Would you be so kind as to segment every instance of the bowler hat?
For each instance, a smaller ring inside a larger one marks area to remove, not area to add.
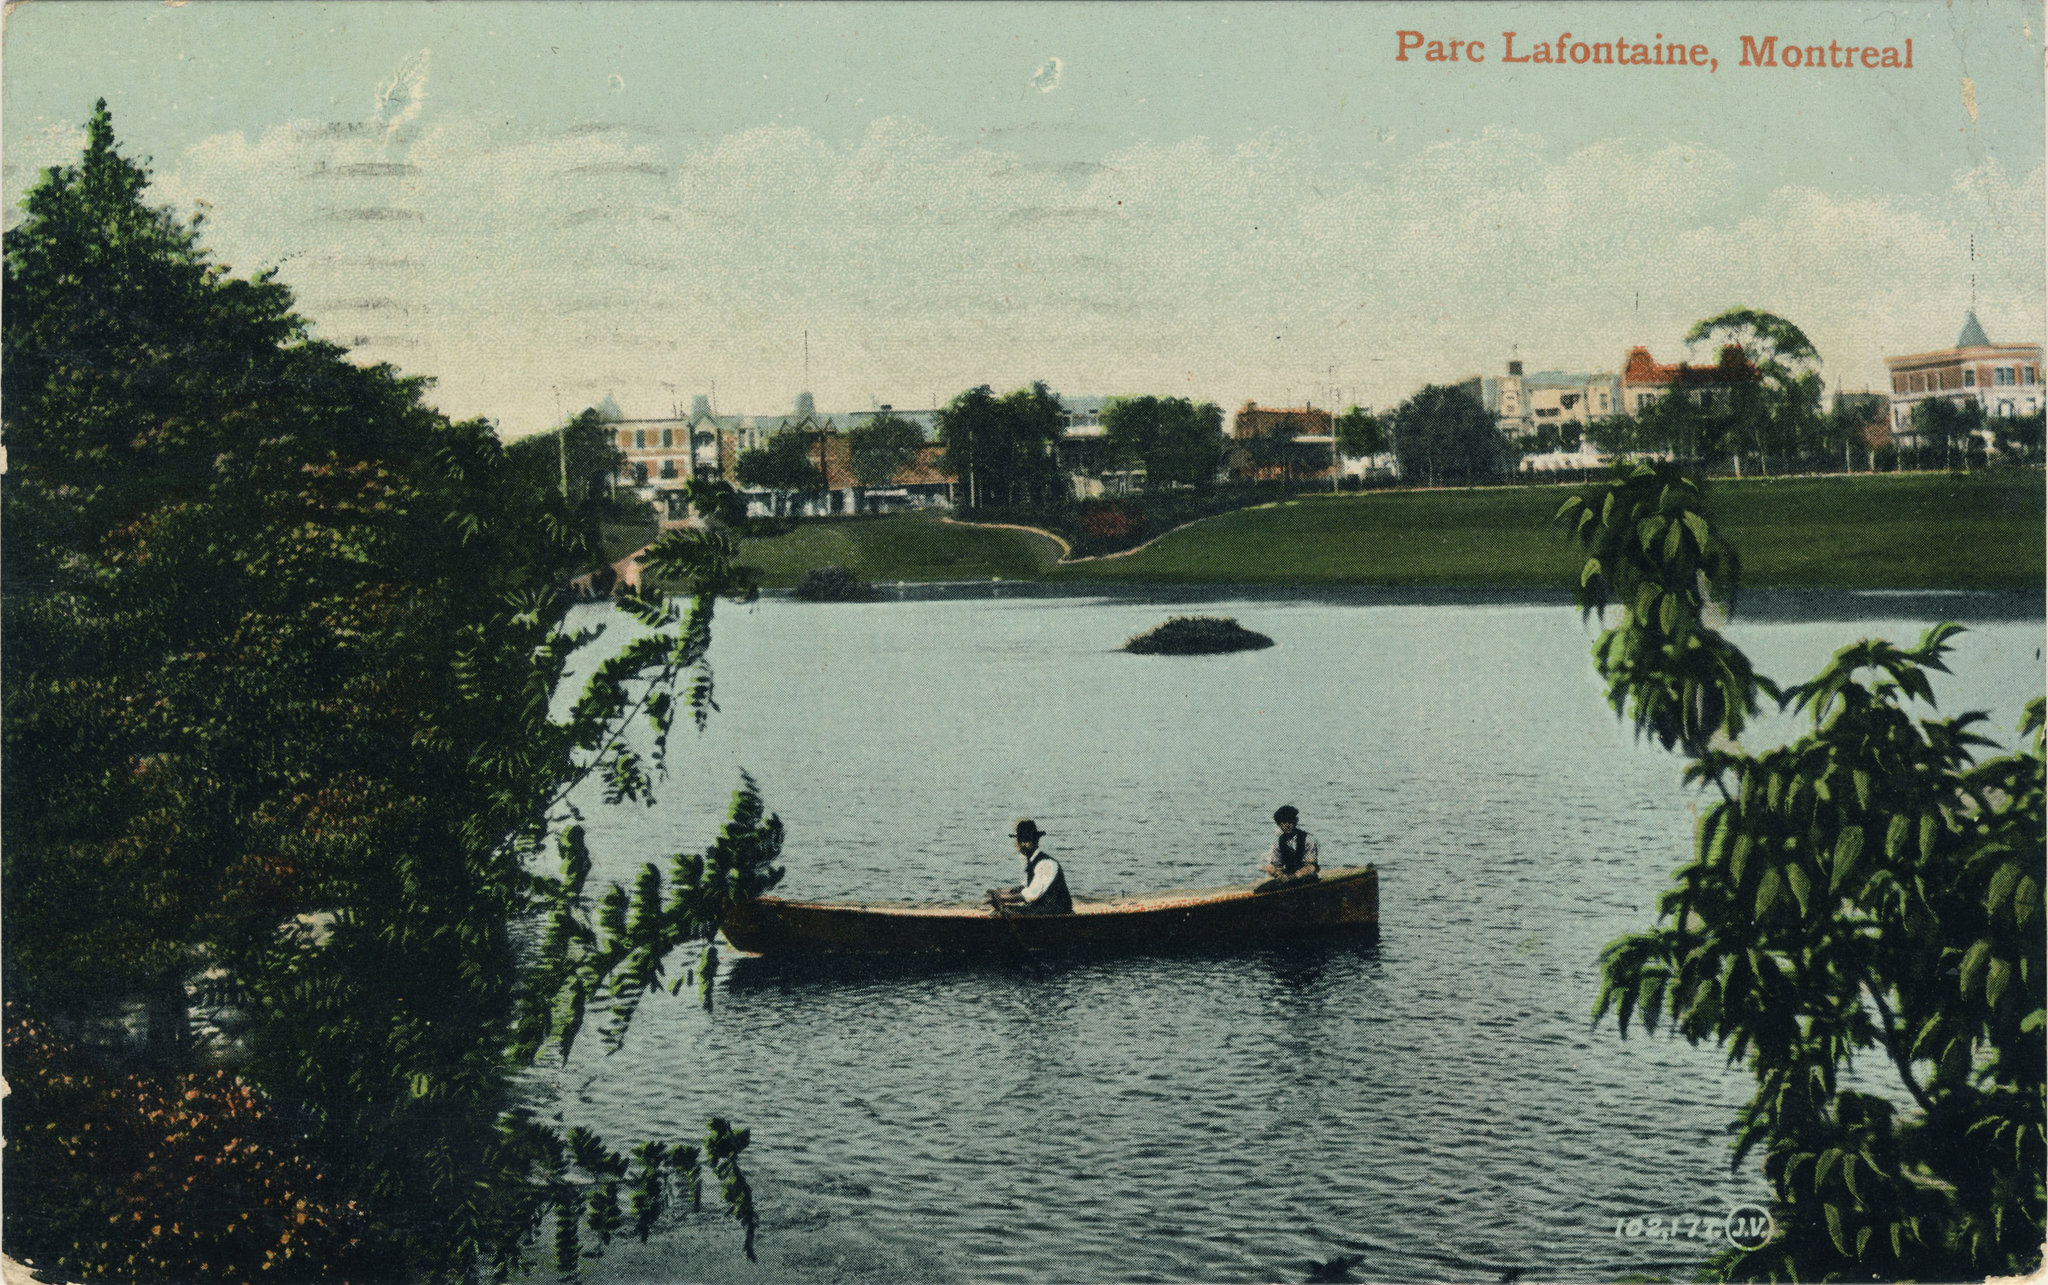
[[[1272,818],[1276,824],[1297,821],[1299,816],[1298,809],[1292,805],[1284,805],[1275,811]]]
[[[1012,834],[1013,838],[1021,840],[1035,840],[1043,836],[1045,832],[1041,830],[1032,819],[1023,818],[1016,821]]]

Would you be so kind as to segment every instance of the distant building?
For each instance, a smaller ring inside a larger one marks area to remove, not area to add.
[[[1711,366],[1695,366],[1683,362],[1669,365],[1656,362],[1645,346],[1631,348],[1620,376],[1620,410],[1635,416],[1673,390],[1683,391],[1703,406],[1737,386],[1761,382],[1761,374],[1736,343],[1723,345],[1718,362]]]
[[[1940,399],[1960,404],[1975,399],[1988,419],[2031,415],[2047,405],[2041,380],[2043,347],[2036,344],[1992,344],[1972,310],[1967,315],[1954,347],[1885,359],[1891,381],[1890,416],[1893,440],[1910,445],[1918,441],[1911,424],[1912,408],[1923,400]]]
[[[1298,408],[1261,407],[1249,400],[1234,416],[1229,444],[1229,467],[1232,475],[1260,480],[1329,478],[1337,466],[1332,412],[1306,405]],[[1273,439],[1291,440],[1292,447],[1280,447]]]
[[[1474,376],[1454,385],[1481,403],[1495,417],[1501,429],[1511,440],[1527,436],[1543,425],[1587,424],[1619,412],[1621,403],[1618,377],[1608,373],[1580,374],[1558,371],[1544,371],[1525,375],[1521,361],[1509,361],[1504,376]]]
[[[820,515],[905,507],[947,507],[952,503],[952,479],[937,468],[938,447],[925,446],[916,462],[892,479],[857,478],[845,433],[887,413],[908,421],[929,438],[937,416],[934,410],[897,411],[889,406],[838,415],[819,415],[810,393],[799,393],[788,415],[713,415],[707,395],[696,395],[688,416],[662,419],[628,419],[607,399],[599,413],[610,419],[624,460],[619,483],[655,506],[663,527],[686,525],[691,518],[684,482],[690,477],[723,479],[738,488],[737,465],[740,455],[759,448],[780,432],[797,432],[809,439],[809,456],[821,465],[826,484],[822,495],[786,496],[740,488],[751,513]]]
[[[1109,456],[1103,415],[1113,396],[1061,396],[1063,431],[1057,447],[1057,458],[1076,499],[1087,499],[1133,493],[1143,489],[1146,473],[1142,466],[1128,467]]]

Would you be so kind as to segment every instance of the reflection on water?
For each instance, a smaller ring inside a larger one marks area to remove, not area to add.
[[[1655,894],[1686,854],[1693,805],[1675,758],[1635,744],[1606,709],[1586,654],[1591,634],[1570,609],[1517,598],[1421,606],[1317,597],[1203,603],[1277,639],[1270,651],[1206,658],[1133,658],[1113,648],[1166,613],[1156,598],[989,598],[809,606],[779,601],[721,616],[715,654],[723,714],[675,759],[691,768],[652,809],[589,810],[601,874],[705,841],[743,763],[789,827],[787,892],[797,897],[966,898],[1013,875],[1009,820],[1038,817],[1077,892],[1104,894],[1249,881],[1270,837],[1273,806],[1296,802],[1330,865],[1376,862],[1382,871],[1380,942],[977,961],[729,962],[713,1013],[680,998],[644,1008],[624,1052],[606,1059],[590,1048],[536,1086],[565,1118],[619,1136],[686,1136],[705,1114],[728,1114],[755,1131],[749,1158],[765,1214],[757,1268],[713,1220],[613,1252],[592,1268],[604,1280],[1303,1281],[1313,1265],[1351,1256],[1364,1280],[1602,1279],[1630,1271],[1689,1277],[1706,1244],[1617,1239],[1618,1217],[1719,1214],[1764,1194],[1752,1167],[1730,1173],[1727,1126],[1749,1083],[1714,1051],[1589,1027],[1599,946],[1651,920]],[[2003,736],[2039,683],[2040,599],[1974,613],[1941,709],[1986,708]],[[1863,633],[1912,641],[1926,622],[1895,607],[1890,619],[1743,619],[1734,633],[1766,673],[1794,681]],[[1769,720],[1750,739],[1786,736],[1791,720]]]

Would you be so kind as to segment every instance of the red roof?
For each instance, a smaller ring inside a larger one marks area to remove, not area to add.
[[[1687,363],[1663,364],[1656,362],[1645,346],[1635,346],[1630,351],[1622,373],[1622,383],[1632,385],[1665,384],[1677,383],[1691,385],[1757,382],[1762,377],[1738,344],[1723,345],[1718,364],[1713,366],[1693,366]]]

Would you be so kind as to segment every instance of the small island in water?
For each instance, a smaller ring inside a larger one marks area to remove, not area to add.
[[[1265,648],[1274,645],[1271,638],[1243,627],[1232,618],[1196,616],[1171,618],[1150,631],[1130,638],[1121,649],[1129,652],[1143,654],[1191,655],[1224,653]]]
[[[803,601],[826,602],[859,602],[872,601],[878,596],[870,585],[849,569],[836,565],[828,565],[809,569],[804,572],[794,589],[794,597]]]

